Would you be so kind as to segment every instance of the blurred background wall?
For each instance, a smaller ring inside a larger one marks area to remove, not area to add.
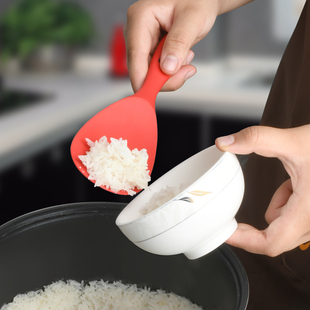
[[[209,37],[197,45],[195,49],[197,56],[203,59],[214,57],[219,54],[228,53],[275,55],[281,55],[286,45],[286,42],[293,28],[301,8],[304,2],[303,0],[256,0],[256,1],[234,11],[219,17]],[[98,52],[106,52],[108,47],[112,29],[116,22],[121,22],[125,23],[127,9],[135,0],[106,0],[102,1],[98,0],[72,0],[81,5],[90,13],[93,18],[96,30],[96,40],[92,41],[91,49]],[[0,0],[0,12],[4,12],[8,7],[18,0]],[[282,35],[275,33],[276,27],[281,27],[286,34]],[[282,15],[279,19],[278,14]]]

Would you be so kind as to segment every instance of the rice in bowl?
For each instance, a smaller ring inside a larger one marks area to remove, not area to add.
[[[163,190],[162,188],[159,192],[155,192],[151,197],[148,202],[140,211],[141,215],[145,215],[151,212],[171,200],[183,191],[190,185],[186,184],[181,184],[180,186],[176,187],[166,186]],[[150,187],[147,189],[149,190],[152,188]]]

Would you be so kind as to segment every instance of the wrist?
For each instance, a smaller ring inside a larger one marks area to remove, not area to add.
[[[219,0],[219,8],[218,15],[220,15],[233,10],[249,3],[255,1],[253,0]]]

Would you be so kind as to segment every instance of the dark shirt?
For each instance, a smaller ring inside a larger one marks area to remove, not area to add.
[[[274,258],[262,255],[252,254],[239,249],[235,249],[247,272],[250,285],[250,296],[248,310],[296,310],[310,309],[310,242]],[[295,30],[284,53],[272,86],[261,121],[261,125],[283,128],[290,128],[310,124],[310,3],[307,1]],[[272,158],[264,158],[255,154],[250,154],[245,170],[245,196],[241,208],[237,215],[237,221],[253,225],[259,229],[265,229],[267,225],[264,216],[272,196],[278,187],[289,178],[280,160]]]

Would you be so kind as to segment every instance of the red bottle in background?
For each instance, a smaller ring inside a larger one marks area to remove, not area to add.
[[[128,72],[126,56],[126,49],[125,40],[123,35],[123,31],[124,25],[122,24],[116,24],[113,30],[111,41],[110,52],[110,74],[115,77],[126,77],[128,76]]]

